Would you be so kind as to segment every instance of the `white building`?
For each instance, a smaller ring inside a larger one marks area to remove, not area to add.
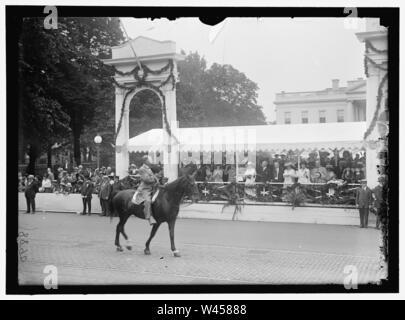
[[[359,78],[353,81],[348,81],[346,87],[340,87],[338,79],[332,79],[332,87],[319,91],[297,92],[282,92],[276,94],[276,98],[274,102],[276,106],[276,124],[283,124],[318,123],[341,122],[357,122],[366,120],[366,80]]]

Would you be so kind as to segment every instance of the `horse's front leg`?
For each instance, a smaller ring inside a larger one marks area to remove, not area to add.
[[[154,224],[151,231],[150,236],[145,245],[144,253],[147,255],[151,255],[149,247],[151,241],[155,235],[160,225],[160,223],[155,223],[157,224]]]
[[[171,249],[175,257],[181,257],[180,252],[177,250],[176,249],[174,239],[174,234],[175,220],[171,220],[173,221],[168,222],[169,230],[170,239],[171,243]]]
[[[124,251],[123,250],[120,244],[119,239],[121,227],[121,219],[120,221],[117,225],[116,230],[116,235],[115,240],[116,250],[122,252],[120,251]]]

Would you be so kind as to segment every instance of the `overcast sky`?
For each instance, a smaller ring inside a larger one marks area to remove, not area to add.
[[[357,29],[355,24],[336,18],[303,18],[299,19],[283,18],[228,18],[219,34],[213,42],[208,41],[211,27],[200,22],[198,18],[183,18],[172,21],[165,19],[156,19],[152,21],[148,19],[122,18],[129,37],[134,38],[141,35],[160,40],[172,40],[176,42],[178,53],[182,49],[187,52],[196,51],[206,58],[209,67],[212,63],[229,64],[245,74],[259,86],[259,95],[258,104],[262,106],[268,121],[275,120],[274,104],[275,94],[279,92],[321,90],[331,86],[331,79],[335,78],[340,79],[341,86],[346,86],[346,81],[364,77],[363,62],[364,45],[358,41],[354,33],[363,31],[364,25],[362,19],[357,20]]]

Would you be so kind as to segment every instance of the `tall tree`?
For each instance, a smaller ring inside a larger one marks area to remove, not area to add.
[[[24,137],[30,146],[30,170],[33,171],[36,158],[44,148],[48,150],[54,140],[72,139],[74,150],[74,156],[76,163],[80,163],[80,139],[85,125],[93,119],[96,107],[110,102],[113,97],[113,87],[110,81],[111,69],[104,65],[100,59],[108,57],[110,53],[110,47],[118,44],[124,39],[117,18],[58,18],[58,28],[47,30],[43,28],[43,19],[37,18],[27,18],[22,21],[22,30],[19,42],[20,50],[19,63],[21,80],[21,109]],[[52,119],[54,125],[49,125]]]
[[[188,54],[184,61],[179,62],[179,66],[180,82],[177,89],[177,103],[179,123],[181,127],[204,126],[245,125],[250,125],[265,124],[265,118],[261,106],[257,105],[258,89],[257,84],[247,78],[245,74],[228,65],[221,65],[214,63],[208,70],[206,60],[196,52]]]
[[[237,70],[230,65],[220,65],[215,62],[207,72],[207,78],[206,82],[210,84],[207,93],[207,98],[209,102],[206,109],[210,115],[215,115],[215,117],[210,117],[210,122],[219,125],[248,125],[266,124],[265,117],[262,111],[262,107],[257,104],[258,92],[257,94],[258,86],[255,82],[247,78],[245,74]]]

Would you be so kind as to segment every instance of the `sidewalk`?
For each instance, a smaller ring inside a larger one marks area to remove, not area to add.
[[[284,222],[293,223],[330,224],[335,225],[348,225],[359,226],[359,215],[358,210],[345,208],[297,207],[293,210],[290,206],[260,205],[245,205],[242,213],[237,216],[237,220],[246,221]],[[67,212],[78,213],[82,212],[82,200],[80,194],[73,194],[67,195],[43,193],[38,193],[36,199],[37,211]],[[179,218],[217,219],[220,220],[232,220],[234,207],[227,207],[222,214],[221,211],[224,204],[212,203],[197,203],[195,204],[185,204],[180,207]],[[92,213],[101,213],[101,208],[100,203],[98,198],[95,194],[92,199]],[[26,210],[26,201],[23,193],[19,193],[19,210]],[[370,213],[369,222],[369,226],[375,226],[375,216]]]

